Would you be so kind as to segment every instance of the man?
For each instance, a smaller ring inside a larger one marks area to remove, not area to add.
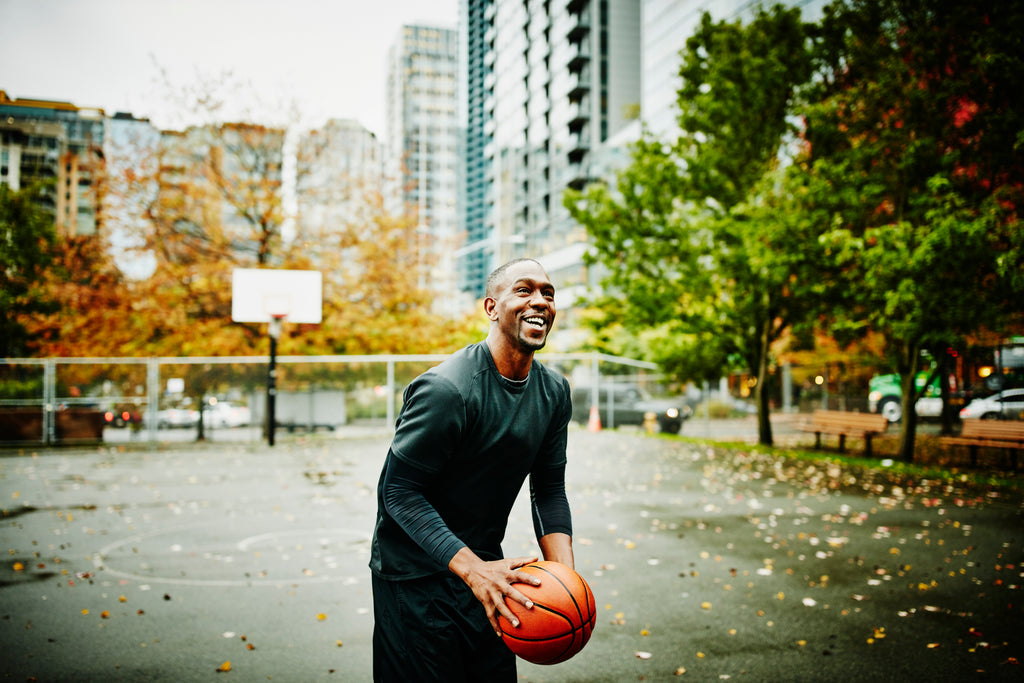
[[[528,474],[534,526],[543,558],[574,566],[570,513],[564,486],[567,428],[572,413],[567,381],[533,360],[534,352],[544,347],[555,316],[554,288],[542,266],[532,259],[518,259],[496,269],[488,278],[483,308],[491,324],[486,339],[458,351],[446,361],[415,379],[406,389],[404,403],[378,485],[378,512],[371,550],[375,624],[374,637],[374,681],[516,681],[516,659],[500,638],[498,614],[519,626],[504,598],[532,607],[515,583],[540,584],[537,579],[516,569],[539,559],[535,557],[504,558],[500,547],[511,508]]]

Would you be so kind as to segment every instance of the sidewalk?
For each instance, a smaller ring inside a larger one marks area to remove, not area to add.
[[[951,482],[852,481],[838,468],[795,467],[745,452],[648,437],[637,431],[591,433],[574,427],[570,435],[569,486],[577,567],[597,596],[598,620],[592,641],[578,657],[552,668],[521,663],[520,680],[536,683],[578,681],[850,681],[1019,680],[1023,656],[1021,507],[991,494],[966,496]],[[14,680],[139,681],[365,681],[370,679],[371,602],[366,564],[375,508],[374,490],[388,439],[372,435],[366,438],[290,440],[273,447],[219,444],[121,452],[117,447],[0,457],[1,538],[9,553],[0,567],[0,639],[5,655],[1,674]],[[508,556],[535,553],[526,495],[515,508],[504,546]]]

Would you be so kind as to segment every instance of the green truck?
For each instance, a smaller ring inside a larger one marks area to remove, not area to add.
[[[886,374],[872,377],[869,381],[868,407],[870,412],[882,414],[891,422],[899,422],[903,417],[902,395],[899,374]],[[929,369],[918,374],[915,380],[916,389],[919,393],[924,387],[924,392],[915,405],[918,417],[937,418],[942,415],[942,403],[939,379],[937,373],[931,383],[925,386],[932,373]]]
[[[1006,389],[1024,386],[1024,337],[1013,337],[997,347],[979,347],[964,354],[970,358],[960,357],[957,363],[950,364],[951,405],[963,405],[966,399],[976,396],[982,396]],[[872,377],[869,381],[868,407],[870,412],[882,414],[892,423],[902,420],[903,410],[899,374],[885,374]],[[939,418],[942,414],[942,403],[939,376],[937,372],[933,377],[933,366],[917,374],[916,389],[921,395],[916,404],[916,415],[925,418]],[[950,354],[954,359],[959,355],[951,349]],[[929,356],[926,364],[934,365]]]

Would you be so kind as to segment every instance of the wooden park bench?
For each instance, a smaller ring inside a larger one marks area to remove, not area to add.
[[[1013,468],[1017,469],[1017,451],[1024,448],[1024,422],[1003,421],[995,420],[978,420],[972,419],[963,421],[962,429],[959,436],[942,437],[941,441],[946,444],[955,445],[965,445],[969,447],[970,453],[971,465],[976,466],[979,447],[1004,448],[1010,453]]]
[[[797,426],[799,430],[814,433],[816,437],[815,448],[821,449],[821,434],[834,435],[839,436],[839,451],[844,452],[846,436],[851,436],[863,439],[865,443],[865,456],[870,457],[872,453],[872,438],[885,432],[889,423],[886,417],[878,414],[819,409],[814,412],[811,422]]]

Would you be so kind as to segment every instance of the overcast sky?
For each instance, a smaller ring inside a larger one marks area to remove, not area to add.
[[[103,108],[109,116],[120,110],[151,119],[158,127],[178,127],[184,123],[181,106],[170,101],[170,93],[180,93],[229,72],[234,83],[252,82],[252,91],[238,98],[251,108],[295,102],[302,110],[304,123],[319,126],[328,118],[354,118],[384,138],[386,55],[402,24],[424,24],[456,28],[458,0],[143,0],[0,0],[0,86],[11,98],[36,98],[69,101],[79,106]],[[160,69],[165,69],[174,88],[161,86]]]

